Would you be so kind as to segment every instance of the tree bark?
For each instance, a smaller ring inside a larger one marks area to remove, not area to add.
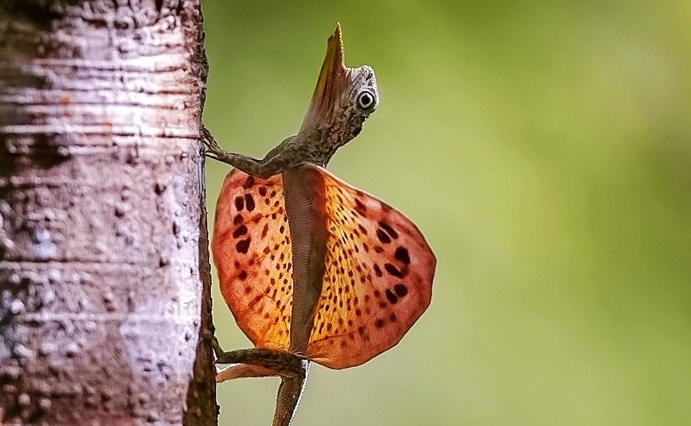
[[[216,425],[217,412],[211,349],[201,332],[211,329],[209,272],[202,160],[198,138],[206,72],[199,0],[0,0],[0,424],[25,425]]]

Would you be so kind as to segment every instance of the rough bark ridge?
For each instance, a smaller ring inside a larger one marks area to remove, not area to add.
[[[210,329],[209,274],[203,194],[203,166],[198,139],[206,67],[202,45],[201,18],[198,0],[0,0],[0,424],[44,425],[217,424],[210,346],[200,338],[201,330]]]

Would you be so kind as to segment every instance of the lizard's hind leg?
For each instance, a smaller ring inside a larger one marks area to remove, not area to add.
[[[309,361],[289,352],[262,348],[244,349],[226,352],[222,351],[215,338],[212,344],[217,358],[216,364],[232,364],[230,367],[218,373],[216,377],[217,383],[232,379],[244,377],[265,377],[278,376],[282,380],[278,390],[276,406],[272,426],[288,426],[296,410],[307,380],[310,365]]]

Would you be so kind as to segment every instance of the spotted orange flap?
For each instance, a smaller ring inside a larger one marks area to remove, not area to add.
[[[353,187],[320,168],[325,181],[327,224],[328,233],[326,267],[322,295],[317,307],[315,321],[306,354],[308,358],[331,368],[344,368],[361,364],[398,343],[430,303],[432,282],[436,263],[435,257],[418,228],[400,212],[380,200]]]
[[[430,303],[432,282],[436,264],[434,255],[417,227],[401,213],[382,201],[351,186],[319,167],[315,167],[324,182],[324,198],[318,201],[324,203],[328,232],[322,293],[314,309],[314,322],[304,356],[327,367],[340,369],[361,364],[398,343]],[[236,170],[227,175],[217,206],[213,245],[214,259],[219,270],[222,292],[240,327],[256,346],[283,349],[288,349],[293,286],[291,247],[283,197],[283,181],[280,175],[265,179],[256,179]]]
[[[283,185],[281,175],[276,175],[266,179],[255,178],[235,169],[226,176],[217,203],[212,246],[214,261],[219,273],[221,291],[239,326],[256,347],[283,349],[288,348],[292,298],[292,257],[289,230],[283,195]]]

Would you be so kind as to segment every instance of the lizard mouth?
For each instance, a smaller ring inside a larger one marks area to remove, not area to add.
[[[346,86],[348,73],[348,69],[345,65],[345,60],[342,35],[340,23],[338,23],[334,32],[328,39],[326,55],[320,71],[317,83],[307,112],[304,119],[301,130],[311,129],[316,130],[319,126],[326,118],[329,112],[338,101]]]

